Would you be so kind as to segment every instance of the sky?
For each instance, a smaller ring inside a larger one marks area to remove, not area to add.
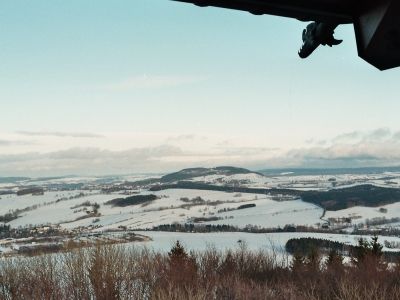
[[[343,44],[333,48],[321,47],[307,60],[298,59],[297,52],[301,44],[301,33],[307,24],[296,20],[271,16],[255,16],[248,13],[215,8],[200,8],[193,5],[165,0],[16,0],[2,0],[0,7],[0,176],[47,176],[73,174],[118,174],[174,171],[185,167],[231,165],[255,169],[293,167],[348,167],[400,165],[400,123],[399,119],[400,69],[380,72],[358,57],[352,25],[341,26],[336,31],[336,37],[344,40]]]

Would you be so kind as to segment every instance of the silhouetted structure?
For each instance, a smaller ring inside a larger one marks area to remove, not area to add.
[[[303,21],[313,21],[303,32],[303,44],[299,52],[299,57],[306,58],[320,45],[334,46],[340,44],[342,40],[336,40],[333,35],[336,27],[341,24],[354,24],[359,56],[379,69],[384,70],[400,66],[400,0],[366,0],[362,1],[356,0],[173,0],[176,1],[193,3],[201,7],[212,6],[227,8],[246,11],[256,15],[262,15],[267,14],[293,18]]]

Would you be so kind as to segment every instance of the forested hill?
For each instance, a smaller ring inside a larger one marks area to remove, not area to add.
[[[184,169],[180,171],[173,173],[168,174],[160,178],[161,183],[169,183],[183,180],[187,180],[198,177],[213,175],[223,175],[227,176],[239,174],[249,174],[254,173],[263,176],[262,174],[251,171],[247,169],[228,166],[220,166],[222,167],[208,168],[192,168]]]
[[[379,187],[372,185],[361,185],[340,189],[333,189],[329,191],[322,192],[316,191],[311,191],[303,192],[301,196],[304,201],[317,204],[328,210],[339,210],[357,206],[376,207],[393,203],[400,202],[400,189]]]

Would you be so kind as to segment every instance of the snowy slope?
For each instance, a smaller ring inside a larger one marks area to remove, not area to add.
[[[104,226],[100,230],[116,228],[119,226],[125,226],[132,229],[150,229],[155,226],[167,224],[192,222],[193,218],[206,217],[217,217],[222,219],[208,224],[231,224],[242,228],[249,224],[264,227],[273,227],[284,226],[289,224],[304,225],[314,225],[321,222],[320,218],[323,212],[322,209],[312,204],[304,202],[300,200],[284,201],[278,202],[273,200],[265,195],[225,193],[226,192],[195,190],[189,190],[172,189],[154,193],[161,198],[145,206],[138,205],[121,208],[104,205],[100,207],[101,216],[97,218],[96,225]],[[209,203],[188,207],[184,207],[189,203],[181,201],[181,198],[187,198],[192,199],[199,196]],[[94,218],[87,219],[61,225],[67,228],[71,228],[79,226],[88,226],[92,223]],[[255,208],[236,210],[241,204],[256,204]],[[228,212],[222,212],[225,208]]]
[[[400,218],[400,202],[392,204],[378,207],[362,207],[358,206],[342,210],[334,211],[327,211],[324,219],[335,218],[351,218],[353,224],[357,224],[366,223],[367,219],[371,220],[375,218],[387,218],[385,219]],[[380,209],[382,208],[388,211],[385,212],[381,212]]]
[[[4,215],[12,211],[30,208],[21,212],[19,218],[10,222],[11,227],[47,224],[61,224],[66,228],[95,225],[102,226],[101,230],[123,226],[135,229],[145,229],[164,224],[193,222],[195,218],[218,218],[218,220],[204,222],[208,224],[226,224],[241,227],[248,225],[267,227],[285,226],[290,224],[311,226],[321,223],[322,209],[312,204],[296,199],[279,202],[265,195],[228,193],[216,191],[173,189],[154,192],[148,191],[143,186],[141,194],[155,194],[159,198],[149,204],[124,207],[114,207],[103,204],[112,199],[125,197],[134,190],[128,185],[126,189],[111,189],[121,183],[157,177],[161,180],[166,176],[140,175],[131,175],[100,177],[93,176],[85,177],[74,176],[61,178],[33,179],[10,183],[1,184],[0,189],[19,189],[33,184],[45,187],[45,195],[35,196],[0,195],[0,215]],[[186,180],[217,185],[222,185],[269,188],[283,188],[303,190],[325,190],[369,183],[380,186],[400,187],[400,172],[386,172],[378,174],[299,175],[291,173],[266,176],[243,169],[225,169],[187,169],[185,173],[196,174],[209,174],[204,176],[194,176]],[[382,207],[388,210],[383,213],[377,208],[355,207],[334,212],[328,211],[324,219],[353,217],[353,224],[365,223],[366,219],[400,217],[400,202]],[[100,204],[99,212],[102,216],[76,220],[88,215],[84,210],[71,208],[87,201]],[[53,184],[88,184],[95,190],[48,191]],[[205,201],[202,205],[189,206],[182,198],[192,199],[200,196]],[[240,210],[235,209],[242,204],[255,204],[257,207]],[[102,188],[114,191],[110,194],[101,193]],[[85,193],[82,197],[74,198],[81,193]]]
[[[207,222],[210,224],[224,224],[242,227],[248,224],[266,228],[283,227],[290,224],[297,225],[302,225],[313,226],[319,223],[323,223],[320,219],[323,213],[323,209],[315,205],[298,200],[279,202],[268,199],[251,202],[258,206],[240,210],[236,210],[219,214],[224,219],[214,222]]]

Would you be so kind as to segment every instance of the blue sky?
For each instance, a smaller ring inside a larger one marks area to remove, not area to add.
[[[0,8],[0,175],[28,174],[46,175],[70,173],[106,173],[154,171],[166,171],[198,165],[238,164],[253,168],[295,166],[353,166],[397,164],[399,160],[399,69],[380,72],[357,57],[352,26],[339,27],[335,35],[345,41],[336,48],[320,48],[310,59],[300,60],[296,55],[301,42],[301,31],[307,24],[294,20],[269,16],[254,16],[247,13],[213,8],[199,8],[192,5],[165,0],[79,0],[25,0],[11,1],[1,1]]]

